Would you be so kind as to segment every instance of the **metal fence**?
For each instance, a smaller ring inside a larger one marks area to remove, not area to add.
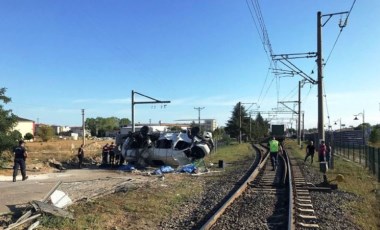
[[[380,183],[380,148],[377,148],[366,145],[365,146],[352,143],[346,143],[334,142],[334,153],[350,160],[357,163],[361,164],[377,177],[377,178]]]

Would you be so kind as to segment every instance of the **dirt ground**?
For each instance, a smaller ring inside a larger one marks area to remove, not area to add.
[[[21,181],[21,176],[17,177],[18,181],[16,183],[12,182],[12,176],[0,176],[0,192],[1,196],[0,205],[0,214],[2,214],[17,211],[17,208],[22,206],[33,200],[41,200],[59,180],[63,182],[58,189],[63,191],[68,194],[73,201],[89,198],[97,194],[102,194],[119,185],[128,185],[132,186],[146,182],[152,179],[148,177],[133,173],[126,173],[114,170],[90,169],[77,169],[59,173],[50,173],[29,175],[29,179],[25,181]]]

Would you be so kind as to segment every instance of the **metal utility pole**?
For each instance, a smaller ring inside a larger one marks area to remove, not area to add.
[[[132,132],[135,132],[135,128],[134,109],[135,104],[147,104],[166,103],[170,103],[170,101],[164,101],[158,100],[156,99],[145,95],[134,91],[133,89],[131,92],[131,100],[132,100],[131,104],[131,108],[132,114],[131,113],[132,127]],[[136,102],[134,98],[135,94],[137,94],[144,97],[149,99],[153,101],[146,101]]]
[[[320,11],[317,14],[317,56],[318,76],[318,80],[317,78],[318,86],[318,133],[319,141],[324,140],[325,140],[324,125],[324,116],[323,95],[323,69],[322,48],[322,15]]]
[[[298,126],[297,141],[298,145],[301,145],[301,91],[302,83],[303,82],[299,81],[298,98]]]
[[[204,107],[194,107],[195,110],[198,110],[198,125],[200,129],[201,125],[201,116],[200,113],[201,115],[200,111],[206,108]]]
[[[82,111],[82,129],[83,141],[82,143],[84,147],[85,144],[85,118],[84,120],[85,113],[85,109],[80,110]]]
[[[332,17],[336,15],[349,14],[349,12],[348,11],[329,14],[323,15],[320,11],[318,12],[317,13],[317,55],[318,77],[317,81],[318,85],[318,133],[319,141],[324,140],[325,140],[324,124],[324,120],[323,91],[323,67],[322,42],[322,27],[326,25],[326,24]],[[345,24],[338,24],[341,29],[346,26],[347,21],[347,17],[344,23]],[[322,24],[322,19],[323,17],[327,17],[326,21]]]
[[[302,138],[302,141],[305,141],[305,125],[304,127],[305,123],[305,122],[304,118],[305,114],[306,113],[302,112],[302,136],[301,134]]]
[[[241,110],[241,102],[239,102],[239,144],[243,143],[242,142],[242,131],[241,133],[242,125],[242,119],[241,115],[242,117]]]
[[[248,114],[250,115],[249,118],[250,134],[250,141],[252,141],[252,127],[251,122],[252,124],[251,120],[252,121],[251,113]]]

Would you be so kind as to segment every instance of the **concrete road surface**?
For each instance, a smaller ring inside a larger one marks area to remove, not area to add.
[[[29,179],[25,181],[21,180],[21,176],[19,175],[16,182],[12,182],[12,176],[0,176],[0,214],[8,213],[15,211],[18,206],[26,204],[33,200],[41,200],[54,186],[58,181],[62,181],[62,184],[59,189],[67,193],[72,200],[77,200],[81,198],[80,195],[86,194],[86,191],[90,191],[96,189],[102,189],[107,186],[114,186],[121,183],[131,182],[132,183],[140,183],[148,181],[150,178],[130,173],[126,173],[114,170],[88,169],[80,169],[76,170],[68,170],[65,172],[33,175],[29,175]]]

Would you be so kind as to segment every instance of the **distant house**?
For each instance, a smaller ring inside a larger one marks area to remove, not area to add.
[[[62,133],[66,133],[70,131],[71,131],[70,127],[66,126],[53,125],[51,126],[54,130],[56,135],[60,135]]]
[[[18,131],[21,133],[22,137],[24,137],[26,133],[30,133],[34,135],[35,133],[35,122],[32,120],[27,119],[19,117],[17,117],[17,123],[13,130],[17,130]]]
[[[71,132],[73,133],[77,133],[79,137],[82,137],[83,135],[83,130],[81,126],[77,127],[70,127]],[[91,136],[90,130],[85,129],[87,130],[85,130],[85,135],[87,136]]]

